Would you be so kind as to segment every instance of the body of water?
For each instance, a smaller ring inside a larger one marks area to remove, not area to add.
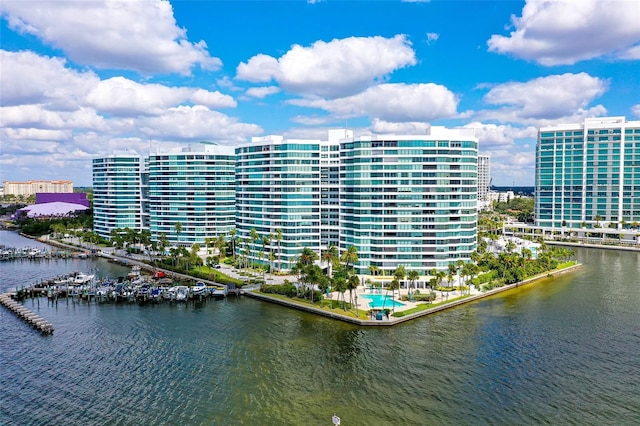
[[[640,253],[579,249],[575,257],[585,265],[581,270],[393,327],[358,327],[244,297],[202,303],[145,305],[127,304],[48,303],[46,299],[25,301],[26,305],[55,325],[54,335],[44,337],[5,309],[0,307],[0,425],[176,425],[330,425],[333,413],[341,417],[343,425],[524,425],[529,424],[640,425]],[[33,263],[0,262],[0,289],[13,288],[66,272],[81,271],[103,275],[121,275],[128,270],[103,261],[90,259]],[[0,230],[1,245],[37,245]]]

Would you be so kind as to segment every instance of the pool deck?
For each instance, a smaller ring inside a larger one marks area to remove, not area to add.
[[[547,272],[537,275],[517,283],[497,288],[483,292],[473,288],[467,297],[446,303],[448,299],[457,298],[462,295],[459,291],[449,292],[449,296],[436,291],[438,297],[431,303],[436,304],[446,302],[433,307],[401,317],[385,316],[381,319],[362,320],[357,318],[341,314],[342,309],[338,307],[332,310],[321,309],[308,305],[301,304],[291,300],[282,299],[251,291],[243,293],[250,297],[335,319],[362,326],[391,326],[458,306],[484,298],[528,284],[532,283],[538,280],[574,271],[582,266],[582,264],[576,264],[562,270]],[[354,292],[357,297],[357,310],[365,312],[369,311],[368,299],[361,297],[366,294],[371,294],[368,288],[361,286]],[[401,301],[405,306],[390,308],[391,312],[399,312],[410,309],[426,302],[419,302]],[[337,301],[338,293],[330,294],[330,298]],[[406,288],[400,292],[406,295]],[[350,296],[345,293],[345,300]],[[398,300],[397,291],[395,300]],[[385,289],[382,294],[386,293]]]

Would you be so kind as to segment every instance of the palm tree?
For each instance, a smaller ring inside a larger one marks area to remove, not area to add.
[[[226,253],[226,249],[227,243],[223,235],[219,235],[217,238],[213,239],[213,242],[214,246],[218,251],[218,263],[220,263],[223,257],[223,253]]]
[[[369,268],[370,275],[377,275],[380,271],[379,267],[376,265],[369,265],[368,270]]]
[[[230,239],[230,240],[232,244],[232,256],[235,263],[236,253],[236,248],[237,232],[235,228],[233,228],[229,231]]]
[[[349,290],[350,294],[350,302],[353,306],[353,296],[352,294],[353,290],[356,290],[360,283],[360,281],[357,275],[353,273],[348,275],[349,276],[347,280],[347,289]]]
[[[334,290],[340,294],[342,294],[343,306],[343,310],[345,310],[346,312],[344,294],[347,288],[347,283],[345,277],[341,275],[340,275],[333,277],[333,284],[332,286]]]
[[[453,277],[456,273],[457,272],[457,268],[455,264],[454,263],[450,263],[448,266],[448,270],[447,277],[448,285],[450,288],[453,281]],[[447,294],[447,300],[448,298],[448,292]]]
[[[179,221],[175,223],[174,228],[175,233],[176,231],[177,237],[177,245],[179,245],[180,241],[180,235],[183,229],[183,226],[181,222]]]
[[[255,247],[255,245],[259,240],[259,235],[255,228],[251,228],[250,233],[250,238],[251,242]],[[253,259],[252,260],[252,267],[255,268],[255,258],[256,256],[252,253],[251,255]]]
[[[353,245],[352,245],[347,248],[347,250],[342,253],[341,260],[345,263],[345,267],[348,269],[350,265],[354,265],[358,260],[357,248]]]
[[[339,260],[339,254],[337,246],[331,244],[322,254],[322,261],[326,263],[328,268],[328,275],[331,276],[332,272],[333,265],[335,265]]]
[[[404,266],[405,265],[398,265],[395,270],[394,273],[394,278],[395,276],[398,280],[398,285],[400,285],[400,282],[406,278],[406,270]]]
[[[395,290],[399,290],[400,285],[400,281],[398,277],[399,276],[394,276],[389,286],[389,287],[392,291],[392,309],[394,313],[395,311]]]
[[[272,251],[270,251],[268,257],[270,265],[269,269],[270,273],[271,278],[273,275],[274,260],[276,259],[276,256],[274,252]]]
[[[415,270],[411,270],[410,272],[409,270],[407,277],[409,281],[410,285],[409,286],[408,295],[412,294],[411,293],[411,287],[415,288],[415,282],[420,278],[420,274],[419,272]]]
[[[278,271],[281,272],[281,244],[283,237],[283,233],[281,228],[277,228],[276,231],[276,237],[275,237],[278,244]]]
[[[263,255],[260,257],[262,257],[262,261],[264,264],[264,256],[266,253],[266,248],[271,242],[271,234],[267,235],[262,236],[261,243],[262,241],[262,251]]]

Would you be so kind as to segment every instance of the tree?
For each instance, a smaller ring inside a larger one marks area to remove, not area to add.
[[[265,260],[264,257],[266,254],[266,248],[271,242],[271,234],[267,235],[262,236],[261,240],[262,244],[262,255],[261,257],[262,259],[263,264]]]
[[[349,290],[350,296],[350,303],[353,304],[353,293],[352,295],[353,290],[356,290],[360,283],[360,281],[356,273],[350,273],[348,278],[347,281],[347,289]]]
[[[341,260],[345,265],[347,269],[348,269],[350,265],[355,265],[359,258],[358,259],[357,248],[353,245],[351,245],[342,253]]]
[[[177,222],[176,222],[174,226],[174,230],[177,236],[177,245],[179,245],[180,241],[180,235],[183,229],[183,226],[181,222],[179,221]]]
[[[399,290],[400,282],[398,276],[394,275],[394,277],[391,282],[389,286],[389,287],[392,291],[392,309],[394,313],[395,311],[395,290]]]
[[[379,274],[380,270],[380,268],[376,265],[369,265],[368,269],[369,269],[370,274],[375,276],[375,275]]]
[[[259,240],[259,235],[255,228],[251,228],[250,232],[250,236],[251,244],[255,246]],[[255,260],[256,256],[252,253],[250,254],[253,259],[252,263],[252,267],[255,268]]]
[[[322,261],[326,263],[328,268],[328,275],[331,276],[332,272],[333,266],[336,265],[339,260],[339,254],[337,246],[331,244],[322,254]]]
[[[227,242],[224,236],[224,235],[221,234],[215,238],[213,242],[214,246],[218,251],[218,263],[220,263],[223,257],[226,257],[226,252]]]
[[[283,233],[281,228],[277,228],[276,231],[276,237],[275,237],[278,244],[278,271],[281,272],[281,244],[283,237]]]
[[[236,246],[237,236],[237,232],[235,228],[232,228],[229,232],[231,244],[232,244],[232,257],[235,263],[236,255]]]
[[[420,278],[420,274],[419,272],[415,270],[411,270],[410,272],[409,270],[407,277],[409,281],[408,296],[412,295],[411,294],[411,289],[414,288],[415,290],[415,285],[416,281]]]
[[[406,277],[406,268],[402,265],[398,265],[394,271],[394,275],[398,280],[399,285]]]
[[[168,247],[169,243],[168,239],[165,233],[160,233],[159,236],[159,249],[162,253],[164,256],[165,250]]]
[[[457,268],[455,264],[454,263],[450,263],[448,266],[448,272],[447,276],[448,286],[451,287],[453,281],[453,277],[457,272]],[[448,297],[448,292],[447,294],[447,299]]]
[[[345,276],[342,274],[338,274],[333,277],[332,284],[333,289],[337,292],[342,295],[343,305],[343,310],[345,310],[346,311],[344,294],[347,288],[347,284]]]

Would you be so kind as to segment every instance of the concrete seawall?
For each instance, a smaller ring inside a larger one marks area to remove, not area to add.
[[[278,304],[299,310],[362,326],[390,326],[398,324],[458,306],[484,298],[528,284],[541,279],[558,275],[574,271],[582,266],[582,264],[577,264],[561,270],[551,271],[537,275],[517,283],[493,289],[486,292],[482,293],[439,305],[432,308],[417,312],[401,317],[392,317],[382,320],[363,320],[341,314],[337,310],[329,311],[298,303],[250,291],[242,293],[250,297],[269,302]]]

